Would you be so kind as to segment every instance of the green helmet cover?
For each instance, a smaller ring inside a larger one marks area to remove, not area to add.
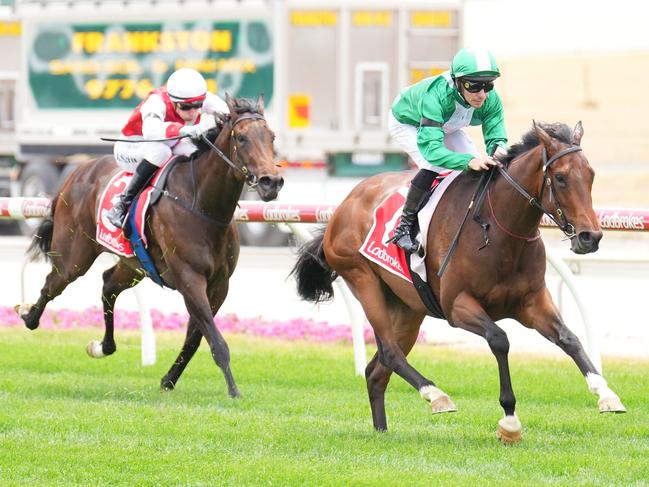
[[[465,77],[485,78],[486,77],[494,79],[500,76],[500,72],[494,56],[487,49],[471,48],[463,48],[453,58],[451,69],[451,76],[455,79]]]

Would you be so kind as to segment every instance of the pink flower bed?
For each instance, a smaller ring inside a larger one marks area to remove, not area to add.
[[[241,318],[233,314],[217,315],[214,322],[220,331],[225,332],[291,340],[305,340],[317,342],[352,342],[352,334],[350,325],[332,325],[324,321],[315,321],[308,319],[292,319],[287,321],[267,320],[260,318]],[[103,312],[101,308],[93,307],[82,311],[62,310],[46,310],[40,321],[40,328],[63,329],[86,327],[104,328]],[[157,310],[151,310],[154,329],[185,331],[188,315],[175,313],[165,314]],[[124,329],[135,330],[140,329],[139,312],[115,310],[115,329]],[[16,327],[25,325],[12,307],[0,306],[0,326]],[[374,337],[370,326],[365,326],[364,335],[366,343],[374,343]]]

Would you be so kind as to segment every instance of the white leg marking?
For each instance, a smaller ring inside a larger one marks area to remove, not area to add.
[[[429,402],[433,414],[444,412],[454,412],[458,409],[448,395],[438,388],[432,385],[428,385],[421,388],[419,391],[422,398]]]
[[[422,398],[429,402],[432,402],[442,396],[446,396],[446,394],[438,388],[432,385],[423,386],[419,391]]]
[[[101,358],[105,357],[102,347],[101,342],[95,340],[91,340],[86,347],[86,351],[89,356],[95,358]]]
[[[33,304],[28,304],[24,303],[22,304],[16,305],[15,304],[14,309],[18,315],[22,315],[26,314],[30,311],[33,306]]]
[[[598,405],[600,412],[626,412],[626,409],[619,398],[609,387],[605,379],[598,374],[591,373],[587,373],[585,377],[590,391],[599,396]]]
[[[518,417],[515,415],[507,415],[498,422],[498,427],[496,433],[496,437],[503,443],[508,445],[520,442],[522,435],[522,425]]]

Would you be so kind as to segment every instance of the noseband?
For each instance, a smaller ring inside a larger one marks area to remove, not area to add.
[[[238,155],[237,146],[234,130],[235,126],[240,122],[246,120],[266,120],[261,114],[255,113],[251,114],[245,114],[235,120],[230,129],[230,142],[232,158],[236,160],[238,164],[236,164],[203,134],[201,136],[202,140],[225,162],[231,167],[243,175],[250,187],[254,188],[258,182],[256,176],[249,171],[246,164],[242,162]]]
[[[572,146],[561,151],[552,156],[548,161],[547,156],[547,151],[543,147],[543,176],[544,182],[541,188],[538,198],[532,196],[511,177],[505,168],[501,167],[498,168],[501,174],[509,184],[528,200],[529,204],[540,210],[558,226],[567,238],[571,239],[575,237],[576,233],[574,225],[567,221],[563,212],[555,195],[552,182],[548,172],[549,167],[560,158],[568,154],[582,150],[581,146]],[[546,186],[549,188],[550,199],[556,208],[556,212],[559,218],[555,218],[551,211],[544,207],[542,203],[543,194]]]

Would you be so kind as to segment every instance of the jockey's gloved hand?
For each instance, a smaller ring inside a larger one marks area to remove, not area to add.
[[[185,125],[179,130],[179,134],[182,135],[188,136],[191,138],[196,139],[200,138],[200,136],[216,126],[215,117],[211,115],[207,114],[203,114],[199,123],[194,125]]]
[[[179,131],[179,135],[186,136],[191,137],[189,138],[195,139],[199,138],[204,132],[200,125],[186,125],[181,127]]]

